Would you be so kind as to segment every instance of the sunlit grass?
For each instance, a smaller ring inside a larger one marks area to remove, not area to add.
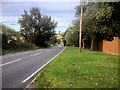
[[[40,76],[37,77],[36,82],[38,87],[41,88],[117,88],[118,86],[118,56],[114,55],[107,54],[99,52],[93,52],[89,50],[82,50],[82,53],[79,53],[79,48],[77,47],[67,47],[65,51],[55,59],[41,72]]]

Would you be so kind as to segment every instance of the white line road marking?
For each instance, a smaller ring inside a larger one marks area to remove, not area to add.
[[[23,59],[19,59],[6,63],[0,65],[0,66],[4,66],[15,62],[22,60]]]
[[[30,56],[35,56],[41,54],[43,52],[39,52],[41,53],[37,53]]]
[[[65,50],[66,47],[54,57],[46,63],[36,71],[31,75],[21,82],[24,83],[30,79],[31,78],[43,68],[54,59]]]
[[[45,51],[55,50],[56,49],[49,49]]]

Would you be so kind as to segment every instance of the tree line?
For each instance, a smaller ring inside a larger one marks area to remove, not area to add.
[[[10,28],[7,26],[1,23],[0,26],[1,27],[3,28],[0,31],[2,35],[1,34],[2,38],[2,49],[26,49],[33,48],[37,46],[38,47],[46,47],[51,45],[52,44],[58,43],[57,42],[57,38],[55,36],[56,32],[55,34],[55,29],[57,26],[57,22],[56,22],[50,17],[46,15],[42,15],[39,8],[31,8],[29,12],[25,10],[24,9],[24,13],[22,14],[21,18],[18,19],[18,23],[20,24],[20,31],[16,31],[12,28]]]
[[[94,50],[95,47],[94,44],[95,41],[100,41],[104,39],[111,40],[112,42],[114,36],[115,37],[120,37],[120,6],[119,8],[120,2],[90,2],[88,3],[84,3],[83,6],[83,14],[82,31],[82,38],[83,48],[85,47],[86,43],[92,44],[91,45],[90,49],[93,50]],[[78,18],[74,20],[73,21],[71,26],[67,28],[66,32],[64,34],[64,40],[65,44],[70,45],[78,46],[79,44],[79,38],[80,22],[81,6],[81,4],[76,7],[76,12],[75,16]]]

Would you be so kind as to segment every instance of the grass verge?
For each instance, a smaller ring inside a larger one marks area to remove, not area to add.
[[[79,52],[79,48],[77,47],[67,47],[65,51],[52,61],[40,74],[37,78],[36,81],[38,88],[117,88],[118,86],[118,56],[99,52],[93,52],[89,50],[85,50],[80,53]]]

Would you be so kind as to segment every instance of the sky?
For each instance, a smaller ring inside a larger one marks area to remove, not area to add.
[[[57,28],[55,29],[58,34],[58,31],[65,32],[65,31],[71,24],[73,19],[74,21],[75,17],[75,10],[76,12],[75,8],[78,4],[79,6],[79,1],[77,1],[73,2],[73,0],[69,1],[68,0],[65,2],[66,1],[59,2],[61,1],[53,1],[55,0],[51,1],[49,0],[45,1],[47,0],[40,2],[41,1],[36,2],[38,1],[25,1],[27,2],[21,1],[23,0],[17,2],[13,0],[10,2],[6,0],[7,1],[3,1],[0,3],[0,7],[2,4],[2,10],[0,14],[0,22],[1,22],[10,27],[10,28],[14,28],[17,31],[21,30],[20,29],[20,25],[18,23],[18,19],[21,18],[22,13],[23,15],[24,10],[30,11],[29,10],[33,7],[37,7],[39,8],[42,15],[47,15],[52,17],[52,19],[56,21],[57,22],[58,22]]]

